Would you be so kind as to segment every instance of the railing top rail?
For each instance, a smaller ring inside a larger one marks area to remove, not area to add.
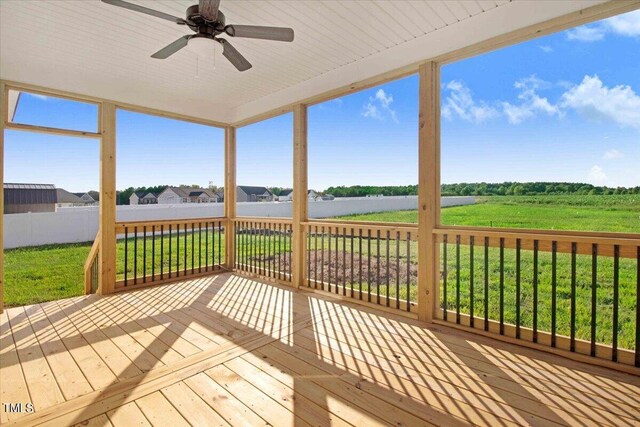
[[[386,238],[388,232],[393,240],[397,237],[398,232],[401,240],[418,240],[418,226],[406,227],[391,223],[380,223],[373,225],[350,222],[329,222],[314,221],[300,223],[310,231],[315,231],[316,227],[319,230],[324,229],[325,232],[340,233],[344,231],[348,232],[352,231],[365,232],[367,233],[372,232],[379,233],[381,238]]]
[[[189,223],[189,224],[193,223],[197,224],[200,223],[218,221],[224,221],[228,218],[224,217],[207,217],[205,218],[187,218],[181,219],[159,220],[133,221],[122,221],[116,222],[116,229],[120,229],[136,227],[168,225],[180,224]]]
[[[256,222],[273,223],[292,224],[293,221],[292,218],[278,217],[262,217],[245,216],[241,217],[236,217],[231,220],[236,223],[241,222]]]
[[[310,219],[306,222],[301,223],[304,225],[313,224],[313,225],[322,224],[352,225],[357,226],[393,227],[396,228],[418,229],[418,223],[387,222],[381,221],[356,221],[352,220],[330,219]]]
[[[640,234],[629,233],[589,232],[558,230],[504,229],[477,227],[462,227],[455,226],[451,227],[438,227],[432,232],[437,235],[454,235],[482,237],[488,237],[514,239],[563,242],[589,244],[615,245],[626,246],[640,246]]]
[[[94,241],[91,248],[84,265],[84,270],[87,271],[90,267],[98,253],[100,244],[100,232],[99,230]]]

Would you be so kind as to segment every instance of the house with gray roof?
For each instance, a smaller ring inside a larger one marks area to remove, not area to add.
[[[157,204],[171,204],[194,203],[217,203],[220,201],[218,196],[211,190],[199,188],[181,187],[167,187],[157,198]]]
[[[86,205],[85,201],[81,198],[77,196],[77,193],[72,193],[65,190],[61,188],[56,188],[56,207],[71,207],[84,206]],[[84,194],[83,192],[79,194]]]
[[[71,193],[81,199],[85,205],[93,205],[97,204],[97,201],[88,193],[78,192],[80,193]]]
[[[253,186],[237,186],[236,199],[238,203],[243,202],[267,202],[274,201],[275,197],[271,191],[265,187]]]

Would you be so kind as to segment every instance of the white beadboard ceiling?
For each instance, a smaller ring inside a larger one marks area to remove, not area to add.
[[[0,75],[3,79],[38,85],[228,123],[236,122],[279,107],[511,31],[604,2],[600,0],[483,0],[442,1],[284,0],[222,0],[221,7],[228,23],[292,27],[295,31],[294,43],[228,38],[254,67],[240,74],[221,54],[220,46],[216,44],[216,63],[199,60],[186,48],[163,61],[150,58],[152,53],[191,31],[183,26],[102,3],[98,0],[0,0]],[[186,8],[197,1],[132,1],[182,18]]]

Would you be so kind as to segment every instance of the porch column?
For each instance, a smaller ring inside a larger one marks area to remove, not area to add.
[[[0,117],[1,122],[0,127],[0,313],[2,313],[4,309],[4,237],[4,190],[4,136],[5,124],[8,119],[8,97],[6,91],[6,87],[4,83],[0,83],[0,108],[1,112]]]
[[[224,210],[227,223],[225,233],[225,264],[227,269],[233,270],[235,263],[235,222],[233,221],[236,217],[236,127],[227,126],[225,129],[225,171],[224,194]]]
[[[419,167],[418,184],[418,291],[417,298],[419,319],[424,321],[431,322],[435,314],[435,309],[439,299],[439,252],[433,231],[440,223],[440,69],[438,64],[434,62],[427,62],[419,67],[419,146],[418,163]]]
[[[300,104],[293,108],[294,119],[293,146],[293,195],[292,206],[293,210],[292,221],[292,285],[295,287],[303,286],[305,279],[305,243],[303,226],[300,223],[308,221],[308,199],[307,194],[308,190],[307,171],[307,106]]]
[[[99,260],[100,267],[99,282],[97,293],[104,295],[112,293],[115,289],[116,275],[116,234],[115,230],[116,214],[116,190],[115,186],[116,176],[116,108],[114,104],[105,102],[101,104],[100,111],[101,134],[100,155],[100,189],[99,212],[100,241]]]

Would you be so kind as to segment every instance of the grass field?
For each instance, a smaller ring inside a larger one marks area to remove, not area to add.
[[[640,233],[640,195],[623,196],[517,196],[479,197],[476,204],[468,206],[451,207],[441,210],[441,224],[449,225],[568,230],[622,232]],[[347,220],[399,222],[417,223],[417,210],[343,216],[339,218]]]
[[[468,225],[501,227],[640,232],[640,196],[525,196],[521,197],[480,198],[476,205],[442,209],[442,223],[449,225]],[[21,305],[82,294],[82,268],[91,244],[59,245],[5,251],[6,305]],[[623,259],[620,263],[620,296],[619,343],[621,347],[632,348],[635,334],[636,270],[635,260]],[[611,258],[601,257],[598,264],[597,321],[597,337],[600,342],[612,342],[612,282],[613,268]],[[591,280],[591,257],[578,255],[577,270],[577,338],[588,339],[590,332]],[[557,333],[567,335],[569,326],[570,265],[568,255],[558,254]],[[549,330],[551,318],[550,285],[551,265],[550,254],[541,252],[539,258],[538,313],[538,326],[540,330]],[[521,319],[521,325],[531,327],[533,319],[533,293],[531,284],[533,272],[532,251],[522,251]],[[515,251],[507,249],[505,253],[504,294],[504,322],[515,323]],[[487,305],[489,318],[498,319],[500,315],[498,249],[492,248],[489,253],[489,282]],[[474,310],[476,316],[483,317],[485,303],[483,253],[478,247],[474,255]],[[460,275],[460,306],[463,313],[468,312],[470,307],[470,255],[468,246],[461,246]],[[343,217],[342,219],[396,222],[417,222],[417,211],[399,211]],[[456,285],[455,245],[448,246],[447,308],[454,309],[456,300]],[[409,291],[411,300],[415,295],[414,264],[409,275],[404,274],[406,263],[406,250],[403,245],[400,256],[403,282],[408,279],[411,287],[400,286],[399,295],[403,300]],[[181,266],[186,248],[189,266],[191,262],[191,239],[188,235],[187,241],[174,239],[173,245],[180,244]],[[375,275],[379,264],[384,274],[386,254],[384,244],[381,254],[374,253],[375,244],[371,255],[381,257],[368,274]],[[118,246],[118,276],[122,279],[124,271],[123,248],[125,244],[121,241]],[[327,244],[312,246],[314,257],[327,252]],[[255,254],[259,257],[265,253],[265,243],[259,238]],[[416,262],[417,245],[413,241],[410,246],[411,264]],[[212,254],[213,246],[209,241],[209,248],[201,251],[202,265],[206,265],[205,252]],[[128,261],[129,278],[133,273],[133,259],[131,255]],[[393,267],[396,258],[392,247],[389,258]],[[151,259],[147,256],[147,273],[151,268]],[[137,271],[141,271],[142,260],[139,255]],[[381,286],[378,291],[386,294],[386,286]],[[390,296],[395,296],[396,289],[390,288]],[[361,255],[366,256],[368,250],[365,245]],[[159,239],[156,240],[156,252],[159,253]],[[198,253],[196,248],[195,265],[198,265]],[[249,245],[241,245],[241,251],[248,249]],[[165,260],[162,267],[166,270],[169,263]],[[156,260],[156,273],[161,264]],[[165,251],[169,244],[165,238]],[[444,295],[443,282],[440,295]],[[362,289],[368,290],[366,282]],[[289,248],[283,244],[283,251]]]
[[[441,222],[446,225],[617,232],[640,233],[640,196],[546,196],[480,197],[475,205],[445,208],[441,213]],[[619,271],[620,299],[618,335],[620,347],[633,348],[635,336],[636,288],[636,260],[622,258]],[[596,335],[599,342],[610,343],[613,335],[612,297],[613,293],[613,259],[600,256],[598,266],[598,280],[597,303],[598,311]],[[591,256],[577,256],[576,322],[578,339],[590,339],[591,280]],[[568,335],[570,318],[570,255],[559,253],[557,272],[557,329],[559,334]],[[549,332],[551,324],[551,254],[541,252],[539,256],[538,297],[538,328]],[[533,251],[521,251],[521,302],[520,325],[531,328],[533,321]],[[507,323],[516,324],[515,250],[505,249],[504,281],[504,318]],[[489,252],[489,270],[488,311],[490,319],[499,319],[499,250],[493,247]],[[483,318],[485,305],[484,282],[484,254],[478,246],[474,253],[474,314]],[[460,248],[460,305],[462,313],[469,313],[471,300],[470,285],[470,260],[469,245]],[[417,210],[343,216],[344,220],[417,223]],[[455,310],[457,274],[455,260],[455,245],[448,244],[447,308]],[[444,300],[444,281],[441,285],[441,296]]]

